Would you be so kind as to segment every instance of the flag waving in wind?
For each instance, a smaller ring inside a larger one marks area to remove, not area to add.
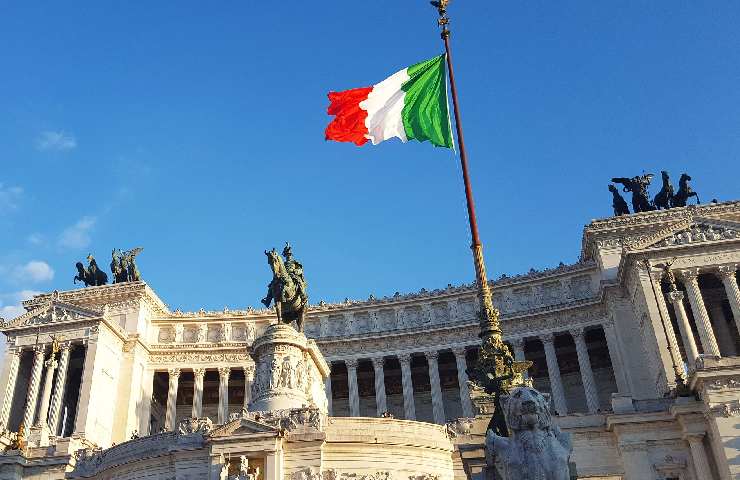
[[[328,96],[331,103],[327,114],[335,116],[325,131],[326,139],[344,142],[352,142],[359,146],[371,141],[374,145],[397,136],[403,142],[410,140],[429,141],[436,146],[453,148],[453,142],[447,97],[447,91],[445,69],[445,56],[441,55],[401,70],[375,85],[338,92],[330,92]]]

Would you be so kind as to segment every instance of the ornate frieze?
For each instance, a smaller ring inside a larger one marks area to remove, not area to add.
[[[248,353],[228,353],[224,352],[220,353],[180,352],[168,352],[166,353],[152,352],[149,357],[150,363],[157,365],[180,364],[213,364],[226,363],[231,364],[252,361]]]

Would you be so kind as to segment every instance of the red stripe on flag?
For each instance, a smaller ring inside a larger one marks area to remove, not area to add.
[[[327,95],[331,103],[327,111],[329,115],[335,115],[335,117],[327,127],[325,131],[325,136],[326,140],[333,140],[343,142],[353,142],[359,146],[365,144],[368,140],[365,136],[368,132],[365,122],[367,115],[367,111],[360,108],[359,103],[367,98],[373,87],[362,87],[339,92],[331,92]]]

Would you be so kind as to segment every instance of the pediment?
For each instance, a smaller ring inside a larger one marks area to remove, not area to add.
[[[4,328],[12,328],[28,326],[33,326],[76,321],[91,319],[100,317],[101,313],[91,309],[85,308],[72,304],[55,300],[48,302],[30,310],[9,322]]]
[[[273,434],[277,435],[279,433],[279,429],[264,423],[248,418],[242,417],[236,419],[217,428],[211,432],[211,438],[225,437],[229,436],[238,435],[263,434]]]
[[[696,217],[666,228],[647,238],[642,239],[626,246],[630,251],[677,246],[682,246],[692,244],[707,243],[740,239],[740,221],[731,220],[726,218],[721,219]]]

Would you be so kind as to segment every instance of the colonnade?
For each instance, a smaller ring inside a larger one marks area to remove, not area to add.
[[[58,435],[60,427],[62,404],[65,393],[71,346],[71,342],[64,342],[59,345],[59,355],[58,360],[53,350],[47,358],[47,351],[51,350],[49,345],[39,344],[32,347],[33,353],[33,359],[24,408],[22,422],[27,436],[32,427],[45,431],[46,435]],[[8,430],[10,426],[10,417],[15,397],[15,393],[21,361],[25,349],[19,348],[8,350],[6,358],[9,358],[8,376],[3,403],[0,409],[0,431]],[[43,377],[43,391],[41,389]]]
[[[212,368],[219,372],[219,395],[217,419],[218,424],[228,423],[229,411],[229,400],[228,396],[230,376],[233,368],[242,368],[245,376],[243,408],[247,409],[251,399],[251,386],[254,379],[254,365],[250,364],[240,367],[222,366]],[[165,430],[174,430],[176,426],[177,395],[179,386],[179,380],[182,370],[178,368],[169,368],[168,373],[168,385],[165,420]],[[201,367],[192,369],[194,375],[193,392],[193,398],[191,412],[192,417],[199,418],[203,417],[203,395],[205,374],[209,369]]]
[[[406,352],[393,355],[370,357],[374,372],[376,412],[379,417],[388,411],[384,367],[387,357],[395,357],[401,366],[401,375],[404,419],[416,420],[416,415],[411,370],[411,359],[414,354],[426,356],[428,367],[432,410],[435,423],[443,424],[446,420],[440,380],[438,359],[441,351],[432,349],[419,352]],[[570,334],[575,343],[580,373],[585,395],[588,412],[595,413],[601,409],[597,388],[585,338],[585,328],[577,327],[566,332],[546,333],[531,338],[538,339],[543,344],[554,410],[560,415],[567,415],[568,409],[564,386],[561,378],[555,345],[555,336],[561,334]],[[475,416],[468,385],[466,354],[467,347],[450,348],[455,357],[460,399],[463,417]],[[344,363],[347,369],[350,416],[360,416],[360,398],[358,390],[357,372],[358,362],[367,358],[358,357],[334,361]],[[519,337],[510,340],[515,360],[526,360],[524,349],[525,337]],[[606,332],[613,325],[605,324],[604,329],[610,355],[614,357],[617,348],[614,343],[614,335]],[[327,384],[327,395],[331,401],[331,385],[330,380]],[[612,358],[612,366],[617,363]]]
[[[727,327],[727,322],[720,302],[713,302],[710,306],[712,312],[711,319],[698,279],[699,275],[705,273],[717,275],[722,282],[733,316],[736,327],[740,333],[740,290],[738,286],[736,274],[737,265],[732,264],[700,269],[696,268],[677,270],[678,278],[682,281],[685,291],[671,291],[667,295],[673,309],[686,356],[686,360],[689,370],[694,370],[699,353],[699,344],[704,354],[718,357],[722,356],[715,330],[715,326],[725,346],[725,351],[733,355],[740,353],[732,342],[732,334]],[[681,363],[675,333],[671,324],[666,322],[665,325],[674,355],[674,361]],[[694,334],[684,302],[686,296],[698,335],[698,344]],[[663,295],[657,295],[659,306],[667,319],[668,310]],[[655,276],[661,278],[661,274]]]

